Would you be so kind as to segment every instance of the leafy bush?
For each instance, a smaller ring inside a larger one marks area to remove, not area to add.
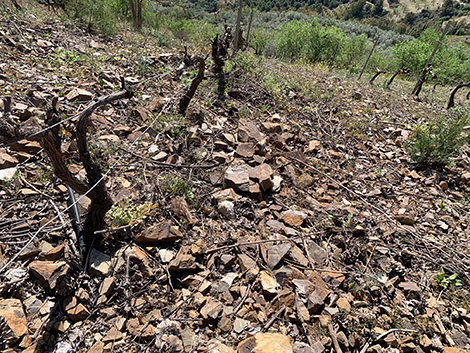
[[[277,50],[277,54],[282,57],[289,58],[295,58],[299,57],[303,51],[304,46],[308,38],[309,34],[308,23],[303,21],[293,20],[281,26],[276,39]]]
[[[255,54],[257,55],[261,55],[264,51],[270,39],[271,35],[266,29],[262,28],[254,28],[252,31],[250,42],[250,46],[255,50]]]
[[[113,6],[107,0],[69,0],[66,4],[68,17],[78,21],[80,25],[85,26],[92,30],[97,31],[105,35],[112,35],[116,33],[116,14],[113,10]]]
[[[459,155],[461,148],[468,142],[468,132],[465,132],[464,127],[469,124],[470,120],[467,114],[461,114],[456,120],[449,120],[442,118],[432,122],[427,126],[418,125],[415,129],[412,138],[405,146],[412,162],[419,167],[441,167],[449,163],[451,158]]]
[[[163,189],[167,192],[172,195],[176,195],[181,196],[187,201],[195,205],[196,205],[196,195],[193,187],[177,176],[172,174],[168,174],[161,178],[162,182],[161,185]]]
[[[339,55],[337,62],[341,67],[346,67],[352,70],[358,63],[362,63],[364,58],[368,53],[368,47],[370,43],[367,38],[368,37],[364,34],[360,35],[355,35],[346,39],[343,44],[340,48]]]
[[[407,40],[401,42],[394,46],[392,51],[398,65],[398,68],[407,67],[411,72],[416,74],[422,70],[426,63],[439,37],[437,32],[430,30],[425,30],[418,39],[409,41]]]
[[[205,48],[208,52],[211,48],[211,44],[217,33],[215,27],[209,23],[201,21],[197,21],[196,23],[197,30],[190,35],[190,41],[194,44],[196,48],[200,49]]]
[[[441,49],[437,54],[433,62],[434,71],[439,82],[446,83],[453,83],[457,80],[462,81],[470,81],[470,51],[465,47],[463,43],[459,43],[458,45],[454,46],[443,45]]]
[[[156,42],[157,45],[161,47],[170,47],[171,43],[171,39],[164,33],[163,33],[156,29],[151,29],[150,32],[151,35],[155,38]]]
[[[189,40],[190,36],[194,34],[196,31],[196,27],[193,21],[190,20],[186,18],[182,18],[174,22],[170,23],[169,29],[172,31],[176,38],[180,39]]]
[[[228,60],[227,65],[226,69],[228,73],[231,69],[236,67],[242,71],[249,73],[254,71],[256,67],[256,62],[257,58],[251,53],[244,51],[246,52],[239,52],[233,59],[233,61],[229,61]]]
[[[304,58],[312,63],[324,61],[325,62],[329,60],[333,55],[338,45],[341,45],[344,41],[344,34],[337,27],[331,26],[320,26],[317,20],[313,20],[308,32],[308,38],[304,45],[303,54]]]

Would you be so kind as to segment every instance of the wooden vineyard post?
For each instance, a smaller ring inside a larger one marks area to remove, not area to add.
[[[449,29],[450,25],[450,21],[449,23],[448,21],[438,41],[435,46],[435,47],[428,60],[420,75],[412,92],[412,94],[418,96],[421,90],[424,83],[432,61],[441,43]]]
[[[378,44],[379,38],[377,38],[372,48],[364,65],[358,78],[359,79],[361,79],[362,76],[369,61],[374,51],[377,44]]]

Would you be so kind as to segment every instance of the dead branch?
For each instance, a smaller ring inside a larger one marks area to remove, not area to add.
[[[377,37],[369,54],[358,78],[360,80],[364,72],[375,49],[379,41],[379,37]]]
[[[249,294],[252,286],[253,285],[249,284],[246,290],[245,294],[241,300],[233,311],[233,312],[226,316],[235,316],[241,308],[244,303],[248,297]]]
[[[295,237],[287,239],[274,239],[262,240],[250,242],[243,242],[224,246],[211,249],[209,249],[204,253],[209,254],[223,250],[225,250],[242,246],[252,245],[259,244],[274,242],[292,242],[295,240],[303,238],[304,237],[298,236],[300,237]]]
[[[342,351],[340,347],[336,336],[336,332],[335,332],[331,323],[328,324],[328,329],[331,340],[332,338],[333,345],[335,349],[336,353],[342,353]]]
[[[199,63],[199,70],[197,75],[192,81],[189,89],[185,95],[181,99],[179,105],[179,114],[185,115],[187,109],[189,104],[195,93],[199,85],[202,81],[204,77],[205,63],[204,59],[198,56],[194,56],[192,60]]]
[[[398,70],[392,75],[392,76],[388,82],[387,85],[389,88],[390,86],[396,77],[397,75],[404,74],[408,75],[410,72],[411,71],[407,68],[402,68]]]
[[[212,43],[212,57],[214,64],[214,72],[217,78],[218,82],[218,99],[222,101],[225,97],[225,87],[226,85],[224,72],[223,70],[225,62],[223,57],[227,55],[228,51],[228,47],[224,40],[219,40],[218,33]]]
[[[284,311],[286,308],[286,306],[284,305],[276,312],[275,312],[262,328],[262,332],[265,332],[274,322]]]
[[[388,72],[384,70],[379,70],[377,67],[375,75],[368,81],[370,82],[368,83],[373,84],[373,81],[381,74],[385,74]]]
[[[389,335],[390,333],[397,332],[407,332],[414,333],[418,332],[416,330],[406,329],[393,328],[380,335],[376,338],[370,341],[361,349],[360,353],[365,353],[368,349],[370,347],[371,343],[377,342]]]
[[[468,83],[461,83],[457,85],[451,93],[448,101],[447,108],[448,109],[454,107],[455,103],[454,101],[455,97],[456,94],[459,89],[466,87],[470,87],[470,82],[466,82]],[[470,93],[470,91],[469,94],[467,94],[467,98],[468,100],[468,96]]]

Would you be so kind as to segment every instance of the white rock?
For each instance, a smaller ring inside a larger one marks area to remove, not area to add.
[[[224,216],[224,217],[231,218],[234,214],[234,206],[233,202],[229,201],[223,201],[218,204],[218,212]]]
[[[1,169],[0,172],[0,180],[8,180],[12,179],[15,174],[17,170],[17,168],[15,167],[10,167],[12,168]]]
[[[160,249],[159,252],[159,254],[161,261],[165,263],[169,263],[175,256],[175,254],[169,250],[165,249]]]

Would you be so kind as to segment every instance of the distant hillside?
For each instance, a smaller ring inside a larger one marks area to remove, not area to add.
[[[437,27],[443,22],[451,19],[457,21],[458,25],[454,27],[452,34],[463,35],[470,35],[470,0],[368,0],[250,0],[246,0],[244,3],[261,11],[282,10],[298,10],[316,13],[346,20],[357,19],[384,29],[393,29],[403,33],[416,34],[429,27]],[[213,12],[225,7],[234,7],[239,2],[235,0],[188,0],[193,4],[209,12]]]

